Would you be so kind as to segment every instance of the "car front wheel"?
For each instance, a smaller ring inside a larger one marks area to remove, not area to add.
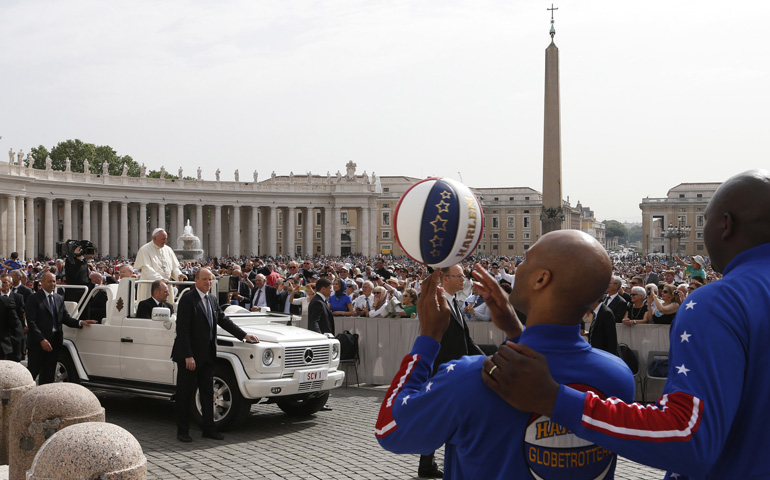
[[[213,414],[214,426],[218,431],[222,431],[226,430],[236,423],[244,419],[247,415],[252,404],[242,396],[237,383],[230,367],[219,364],[216,364],[214,371],[213,381],[214,401],[214,410]],[[202,411],[200,399],[200,392],[196,389],[195,400],[193,404],[193,415],[198,423],[202,423]]]
[[[61,382],[80,383],[80,378],[70,354],[64,347],[59,353],[55,373],[54,382]]]

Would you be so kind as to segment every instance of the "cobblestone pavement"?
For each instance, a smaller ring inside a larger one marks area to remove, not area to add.
[[[192,443],[177,442],[173,403],[164,400],[141,398],[109,393],[95,392],[106,410],[106,420],[125,428],[138,439],[148,460],[148,479],[287,479],[291,480],[318,479],[416,479],[418,455],[394,455],[380,448],[373,434],[374,423],[386,388],[362,388],[350,387],[333,390],[328,404],[334,410],[320,412],[309,418],[293,418],[286,415],[274,405],[254,405],[248,419],[225,434],[225,441],[202,439],[196,425],[191,428]],[[617,479],[662,479],[664,472],[621,459],[616,472]],[[443,460],[443,448],[435,454],[440,464]]]

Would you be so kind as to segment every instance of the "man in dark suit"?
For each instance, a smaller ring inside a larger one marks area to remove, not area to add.
[[[268,307],[272,310],[281,311],[278,301],[276,288],[268,285],[266,285],[266,279],[265,275],[260,273],[255,278],[254,282],[254,287],[251,292],[250,297],[250,304],[249,309],[252,311],[256,311],[258,307]]]
[[[624,297],[620,293],[620,289],[622,285],[622,279],[617,276],[613,276],[608,287],[606,294],[602,302],[605,305],[611,310],[614,316],[616,323],[622,323],[622,321],[628,308],[628,303]]]
[[[643,287],[649,284],[653,284],[657,285],[660,281],[659,277],[653,270],[652,263],[647,263],[645,266],[645,271],[643,275],[644,283]]]
[[[16,318],[19,320],[15,323],[15,327],[8,325],[8,329],[12,348],[12,354],[5,355],[5,359],[19,362],[23,359],[24,355],[24,298],[19,294],[13,292],[11,287],[12,285],[12,280],[10,275],[5,274],[0,277],[0,281],[2,286],[0,290],[0,295],[8,298],[15,306]]]
[[[10,274],[13,282],[12,287],[13,292],[20,294],[23,298],[25,302],[29,296],[33,293],[31,289],[22,283],[24,277],[24,273],[20,270],[13,270]]]
[[[19,326],[19,322],[16,310],[16,305],[9,295],[4,294],[0,296],[0,359],[17,361],[14,355],[14,338]]]
[[[611,309],[600,301],[597,301],[592,308],[591,312],[594,317],[589,328],[588,335],[588,341],[591,346],[608,352],[617,356],[617,348],[618,344],[615,317]]]
[[[311,300],[308,306],[308,329],[320,333],[331,333],[333,336],[335,332],[334,319],[331,310],[328,304],[328,299],[332,292],[331,282],[325,278],[321,278],[316,283],[316,293]]]
[[[184,294],[179,301],[176,328],[176,337],[172,350],[172,358],[177,364],[176,414],[177,420],[177,439],[183,442],[190,442],[188,412],[197,386],[200,392],[203,437],[219,440],[224,439],[223,435],[215,430],[213,419],[213,379],[216,351],[217,325],[241,340],[255,343],[259,341],[255,335],[246,333],[229,319],[220,308],[215,297],[209,293],[214,280],[214,274],[207,268],[201,268],[195,278],[195,287]]]
[[[304,293],[300,290],[300,286],[296,284],[295,280],[291,278],[288,278],[283,281],[279,281],[278,294],[278,298],[277,303],[280,307],[279,312],[296,315],[302,315],[302,305],[296,305],[293,303],[294,299],[304,297]]]
[[[173,312],[173,307],[171,303],[167,302],[169,292],[167,284],[162,280],[157,280],[152,283],[151,290],[151,297],[139,302],[136,312],[136,318],[144,318],[148,319],[152,318],[152,309],[156,307],[164,307],[169,309],[172,314]]]
[[[42,289],[28,297],[25,308],[28,330],[28,347],[29,351],[28,368],[33,378],[39,376],[39,385],[50,383],[54,381],[55,372],[58,355],[63,343],[63,324],[73,328],[79,328],[84,325],[90,325],[97,322],[90,320],[83,320],[79,321],[71,317],[65,307],[63,297],[55,293],[56,283],[56,276],[50,272],[45,272],[41,280]]]
[[[464,282],[463,267],[459,264],[441,269],[441,280],[451,315],[449,325],[442,337],[440,349],[433,365],[433,375],[436,374],[440,365],[452,360],[458,359],[466,355],[483,355],[484,353],[472,339],[467,324],[464,320],[462,305],[455,299],[455,294],[463,290]],[[418,470],[418,476],[425,478],[442,478],[443,472],[436,463],[433,452],[429,455],[421,455]]]

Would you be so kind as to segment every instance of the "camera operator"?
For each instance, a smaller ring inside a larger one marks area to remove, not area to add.
[[[65,264],[65,273],[67,285],[80,285],[87,286],[89,291],[95,287],[89,277],[88,261],[93,259],[94,248],[88,248],[84,249],[80,243],[75,248],[70,250],[67,254]],[[78,301],[83,292],[78,289],[66,289],[65,301]]]

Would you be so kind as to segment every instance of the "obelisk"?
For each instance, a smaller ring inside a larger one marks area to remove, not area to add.
[[[546,10],[551,10],[551,26],[550,30],[551,42],[545,52],[545,87],[544,122],[543,177],[541,224],[541,230],[542,234],[561,229],[563,224],[564,214],[562,207],[561,158],[560,121],[559,70],[558,49],[553,41],[555,32],[553,12],[559,8],[554,8],[552,3],[552,7]]]

